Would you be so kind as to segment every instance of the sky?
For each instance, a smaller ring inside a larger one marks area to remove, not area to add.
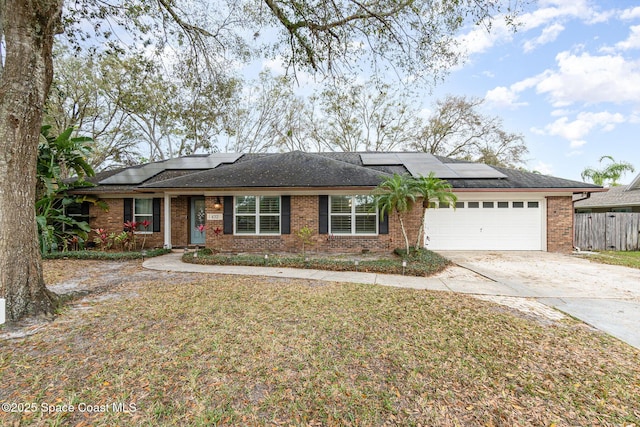
[[[458,36],[468,55],[465,64],[452,71],[444,83],[435,88],[433,95],[437,98],[447,94],[477,96],[485,99],[485,112],[503,118],[506,130],[522,133],[529,149],[527,168],[546,174],[581,181],[581,172],[587,166],[600,168],[599,158],[605,155],[631,163],[637,171],[623,176],[621,182],[628,183],[640,172],[640,1],[541,0],[520,16],[521,26],[516,33],[508,30],[497,21],[490,33],[480,29],[471,29]]]
[[[528,6],[519,17],[520,26],[515,33],[506,27],[500,19],[496,19],[490,32],[478,27],[468,28],[459,34],[458,40],[466,55],[465,63],[452,70],[444,82],[419,97],[419,107],[428,113],[434,101],[448,95],[460,95],[484,98],[482,113],[503,118],[505,131],[523,133],[529,151],[525,167],[545,174],[581,181],[581,172],[587,167],[601,168],[609,161],[599,162],[602,156],[611,156],[618,161],[627,161],[636,168],[636,172],[624,175],[620,182],[624,184],[631,182],[640,169],[640,0],[540,0]],[[279,67],[271,60],[262,64],[277,72]]]

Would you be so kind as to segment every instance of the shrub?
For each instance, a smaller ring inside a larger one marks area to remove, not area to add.
[[[43,254],[43,259],[69,259],[92,260],[129,260],[147,258],[163,255],[171,252],[171,250],[169,249],[158,248],[158,249],[147,250],[145,255],[141,252],[113,252],[91,251],[77,251],[59,252]]]
[[[447,259],[433,252],[426,250],[412,251],[407,261],[407,266],[403,268],[401,255],[407,251],[400,249],[393,252],[398,256],[392,255],[388,258],[372,260],[359,260],[357,266],[354,260],[340,260],[328,258],[317,258],[307,259],[296,256],[285,256],[271,255],[267,258],[261,255],[234,255],[212,254],[210,250],[206,249],[198,251],[198,256],[194,258],[194,252],[183,254],[183,262],[210,265],[258,266],[283,267],[337,271],[354,271],[393,274],[401,274],[422,277],[434,274],[446,268],[451,262]]]

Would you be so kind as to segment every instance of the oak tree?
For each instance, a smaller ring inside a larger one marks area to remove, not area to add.
[[[62,0],[7,0],[0,3],[0,45],[5,49],[0,56],[0,191],[0,295],[7,300],[7,318],[13,322],[28,314],[52,314],[57,300],[45,287],[36,233],[35,209],[36,165],[38,141],[44,106],[53,76],[52,53],[55,35],[64,32],[77,38],[76,48],[80,50],[98,37],[105,49],[122,50],[130,47],[136,50],[152,49],[160,55],[170,42],[191,45],[200,65],[206,67],[229,66],[230,62],[219,59],[229,56],[245,60],[251,43],[260,44],[260,51],[281,59],[292,69],[307,69],[328,74],[355,73],[365,65],[384,72],[385,67],[419,78],[428,79],[441,76],[443,71],[459,59],[454,36],[462,26],[474,22],[489,25],[491,16],[500,12],[501,3],[490,0],[436,1],[428,0],[397,0],[381,2],[376,0],[347,0],[340,2],[321,0],[208,1],[176,2],[172,0],[115,0],[66,2]],[[253,32],[253,40],[242,39],[247,30]],[[507,10],[506,19],[512,19],[512,11]]]

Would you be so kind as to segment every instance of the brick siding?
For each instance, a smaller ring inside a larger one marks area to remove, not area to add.
[[[381,234],[377,236],[353,236],[318,234],[319,226],[319,197],[315,196],[291,196],[291,233],[273,236],[245,236],[225,234],[215,235],[215,228],[223,229],[223,220],[206,220],[206,247],[233,253],[244,252],[287,252],[298,253],[302,252],[302,242],[296,234],[300,229],[306,226],[314,231],[312,238],[313,244],[305,248],[308,253],[320,252],[333,253],[388,252],[398,247],[403,248],[405,244],[397,214],[393,213],[389,219],[389,234]],[[573,204],[571,196],[549,196],[547,200],[547,250],[551,252],[571,252],[573,248]],[[189,244],[189,211],[190,197],[180,196],[171,199],[172,226],[171,230],[173,247],[182,247]],[[106,213],[96,206],[90,208],[90,228],[105,228],[109,232],[120,232],[123,228],[123,199],[104,199],[110,208]],[[415,238],[421,217],[421,201],[419,200],[412,211],[404,215],[404,221],[411,247],[415,244]],[[162,199],[160,232],[146,235],[146,247],[162,247],[164,243],[164,199]],[[224,209],[214,209],[215,197],[205,197],[206,212],[222,214]],[[95,236],[91,232],[90,241]],[[223,197],[218,200],[223,204]],[[142,240],[139,234],[138,241]]]
[[[123,231],[124,217],[124,203],[123,199],[103,199],[102,201],[109,207],[106,212],[96,205],[91,205],[89,213],[90,217],[89,224],[92,230],[99,228],[105,229],[108,234],[113,233],[119,234]],[[136,242],[138,249],[144,241],[145,248],[150,248],[163,247],[164,241],[164,229],[162,221],[164,199],[161,202],[161,217],[160,232],[157,232],[143,235],[138,233],[136,236]],[[96,236],[95,232],[92,231],[89,236],[89,241],[93,241]]]
[[[302,252],[302,242],[296,233],[305,226],[311,228],[314,232],[311,245],[307,245],[305,250],[310,253],[318,252],[325,253],[359,253],[363,251],[376,252],[389,252],[398,247],[404,247],[404,240],[401,233],[397,215],[391,215],[389,222],[389,234],[381,234],[377,236],[354,236],[318,234],[319,226],[319,196],[291,196],[291,211],[290,222],[291,234],[285,234],[273,236],[245,236],[225,234],[216,235],[211,231],[217,228],[223,229],[223,221],[207,221],[207,227],[206,246],[227,252],[289,252],[298,253]],[[419,211],[415,210],[408,214],[405,220],[410,236],[417,231],[416,225],[420,221]],[[206,197],[207,212],[211,212],[215,197]]]
[[[567,253],[573,251],[573,202],[571,196],[550,196],[546,198],[547,200],[547,251],[552,252],[556,252]]]

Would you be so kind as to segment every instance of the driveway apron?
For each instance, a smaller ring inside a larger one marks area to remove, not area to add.
[[[440,253],[460,266],[482,275],[512,290],[514,295],[535,299],[540,302],[564,312],[616,337],[635,347],[640,348],[640,270],[624,267],[596,263],[575,255],[540,252],[472,251],[441,251]]]

